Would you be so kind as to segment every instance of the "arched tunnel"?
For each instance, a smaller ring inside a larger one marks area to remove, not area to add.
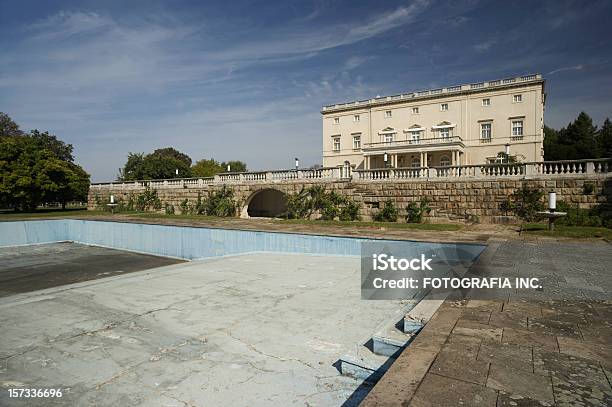
[[[277,217],[285,214],[287,210],[287,197],[285,193],[275,189],[264,189],[255,193],[249,201],[247,211],[249,217]]]

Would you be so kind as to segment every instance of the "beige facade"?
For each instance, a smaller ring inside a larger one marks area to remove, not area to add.
[[[543,118],[545,98],[544,81],[540,75],[526,75],[521,77],[469,84],[327,106],[322,108],[323,126],[323,167],[345,166],[347,162],[353,167],[359,169],[423,167],[481,164],[501,161],[500,153],[507,153],[517,161],[526,162],[543,161]]]

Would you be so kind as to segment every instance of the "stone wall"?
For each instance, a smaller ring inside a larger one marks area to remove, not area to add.
[[[573,175],[564,177],[558,176],[526,179],[467,180],[441,181],[387,180],[365,181],[318,180],[310,182],[302,180],[289,180],[263,183],[259,182],[231,183],[227,186],[234,189],[241,216],[246,216],[246,209],[250,200],[259,190],[271,188],[287,193],[296,193],[303,187],[307,188],[313,185],[325,185],[326,189],[333,190],[348,195],[361,204],[361,215],[364,220],[368,220],[386,200],[392,199],[403,216],[407,203],[429,197],[433,209],[432,216],[445,218],[466,219],[477,217],[480,222],[489,223],[495,221],[495,217],[505,215],[499,208],[506,197],[522,186],[537,187],[546,192],[553,191],[557,193],[557,200],[577,204],[582,208],[589,208],[612,200],[612,177],[603,175]],[[221,185],[190,186],[156,189],[162,203],[172,204],[178,214],[180,203],[186,198],[192,204],[197,201],[198,193],[205,197],[209,191],[220,189]],[[139,194],[144,188],[127,188],[117,185],[94,186],[90,189],[88,207],[94,209],[98,203],[108,203],[111,192],[118,199],[128,200],[129,194]],[[589,194],[585,193],[584,183],[593,185],[593,192]]]

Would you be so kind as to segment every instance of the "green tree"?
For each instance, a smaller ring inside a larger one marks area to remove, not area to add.
[[[600,156],[600,148],[597,141],[597,128],[593,124],[591,117],[584,112],[581,112],[576,119],[565,128],[557,131],[546,126],[544,130],[545,132],[544,147],[546,160],[574,160],[581,159],[596,158]]]
[[[231,160],[233,161],[223,162],[221,163],[221,167],[225,170],[227,170],[228,164],[230,167],[230,171],[233,172],[245,172],[247,171],[247,167],[246,163],[243,162],[238,160]]]
[[[0,137],[11,137],[20,136],[24,134],[20,129],[18,124],[13,121],[6,113],[0,112]]]
[[[118,179],[123,181],[136,180],[159,179],[184,178],[192,176],[191,165],[191,158],[175,149],[170,147],[158,149],[151,153],[146,155],[143,153],[129,153],[128,158],[123,168],[119,170],[119,174]]]
[[[60,202],[64,206],[69,200],[82,200],[86,199],[89,183],[89,176],[82,168],[68,160],[64,153],[61,157],[48,146],[59,146],[62,142],[56,139],[53,143],[47,144],[35,135],[25,135],[17,137],[0,137],[0,205],[18,210],[34,210],[42,203]]]
[[[602,126],[597,135],[598,147],[599,147],[600,157],[605,158],[612,158],[612,124],[609,118],[606,118]]]
[[[210,159],[203,159],[199,160],[193,165],[192,170],[193,176],[200,177],[211,177],[217,174],[225,171],[225,170],[221,163],[220,163],[212,158]]]

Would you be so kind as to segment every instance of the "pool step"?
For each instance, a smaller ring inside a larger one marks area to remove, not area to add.
[[[339,370],[342,375],[349,376],[373,384],[377,382],[388,369],[395,359],[385,356],[377,355],[371,352],[367,347],[364,346],[352,353],[342,356],[339,361]]]

